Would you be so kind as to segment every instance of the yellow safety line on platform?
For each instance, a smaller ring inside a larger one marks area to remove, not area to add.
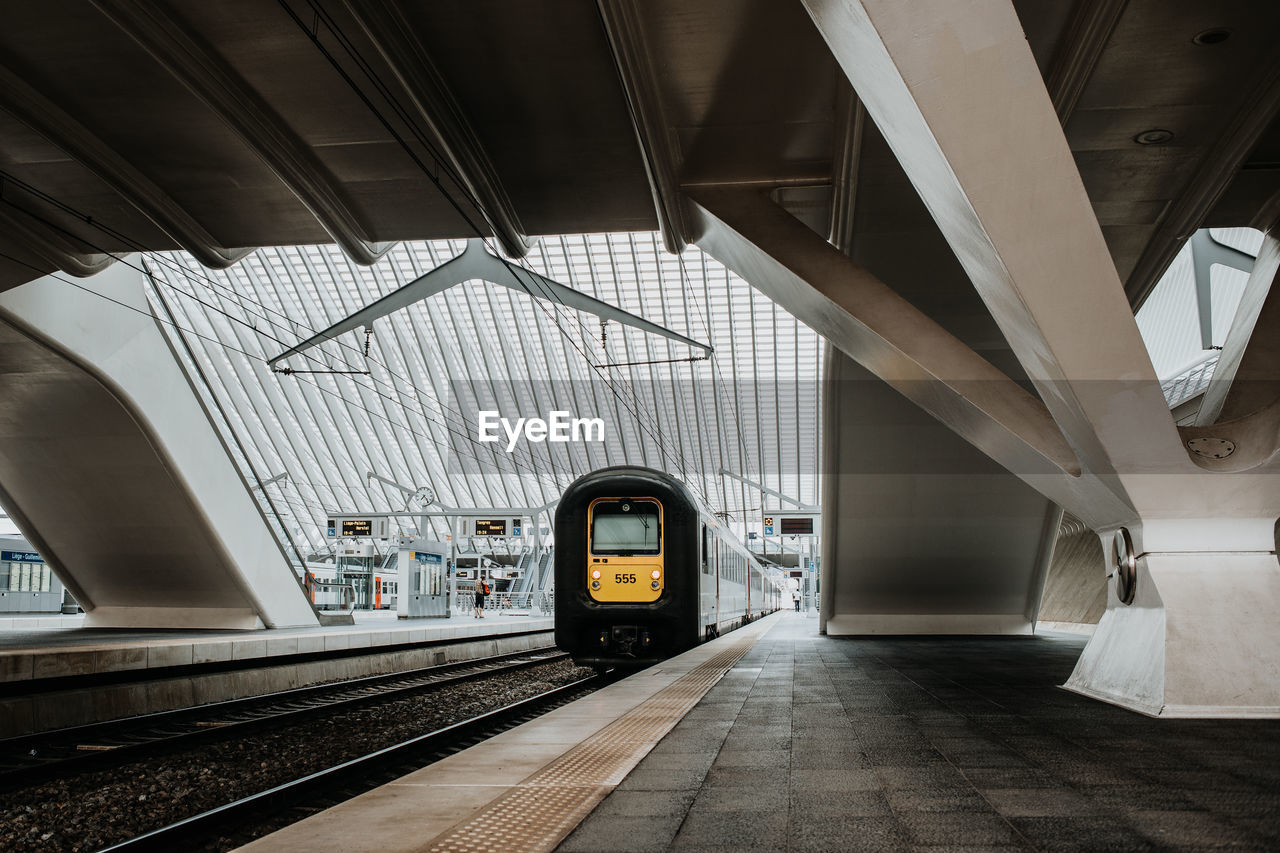
[[[749,651],[759,638],[757,631],[744,631],[744,636],[523,781],[474,816],[437,837],[423,849],[437,853],[502,853],[551,851],[569,834],[663,736]]]

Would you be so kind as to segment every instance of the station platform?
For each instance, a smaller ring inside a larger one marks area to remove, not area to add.
[[[0,738],[256,695],[339,680],[389,673],[546,647],[553,643],[553,618],[488,611],[483,619],[473,618],[469,611],[449,618],[398,619],[393,611],[358,612],[353,625],[245,631],[85,629],[64,618],[56,625],[6,630],[0,625]]]
[[[0,622],[0,682],[86,676],[104,673],[277,657],[375,647],[379,648],[529,631],[552,631],[553,619],[549,616],[512,615],[486,611],[485,619],[475,619],[469,611],[446,618],[398,619],[393,611],[357,611],[353,625],[251,630],[168,630],[88,629],[79,627],[80,616],[42,617],[43,625],[31,625],[32,617],[12,619],[12,626]]]
[[[1086,639],[1068,633],[1016,638],[830,638],[816,634],[816,619],[784,611],[603,689],[595,694],[241,848],[252,853],[351,851],[735,851],[1179,851],[1280,850],[1280,721],[1153,719],[1061,690]]]

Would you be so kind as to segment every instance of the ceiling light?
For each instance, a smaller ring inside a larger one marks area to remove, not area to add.
[[[1173,139],[1174,135],[1171,131],[1163,129],[1151,129],[1138,134],[1133,138],[1136,143],[1143,145],[1154,145],[1167,143]]]
[[[1218,27],[1205,30],[1194,36],[1192,40],[1195,44],[1203,46],[1210,46],[1219,44],[1227,40],[1230,36],[1230,30]]]

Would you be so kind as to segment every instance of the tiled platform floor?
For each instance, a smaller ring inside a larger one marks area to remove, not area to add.
[[[637,767],[559,847],[567,853],[590,851],[1013,851],[1280,850],[1280,721],[1154,720],[1058,689],[1070,672],[1085,639],[1066,635],[1033,639],[905,638],[859,639],[817,637],[813,620],[788,614]]]

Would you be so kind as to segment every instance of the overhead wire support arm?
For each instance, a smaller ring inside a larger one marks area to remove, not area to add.
[[[704,361],[710,357],[705,355],[681,358],[661,359],[621,362],[610,362],[592,365],[598,369],[608,369],[621,367],[693,362]]]
[[[343,370],[295,369],[286,367],[282,368],[272,366],[272,372],[284,375],[307,374],[353,375],[371,375],[371,372],[366,370]]]
[[[489,253],[479,238],[468,239],[465,250],[454,258],[315,335],[269,360],[272,367],[282,360],[301,353],[359,327],[370,327],[373,321],[467,281],[480,280],[504,286],[535,297],[551,299],[569,308],[585,312],[632,327],[644,332],[665,337],[701,351],[706,356],[714,352],[713,347],[692,339],[527,269],[510,263]],[[521,278],[533,279],[537,289],[524,286]]]

